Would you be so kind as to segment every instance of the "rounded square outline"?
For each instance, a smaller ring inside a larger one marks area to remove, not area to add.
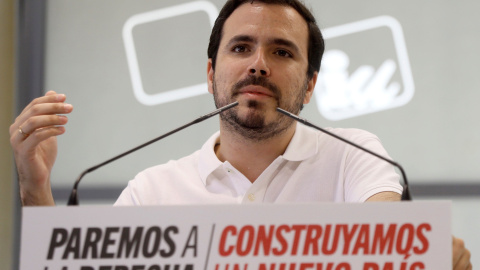
[[[199,11],[203,11],[207,13],[212,29],[218,14],[218,10],[216,6],[210,2],[206,1],[197,1],[178,5],[147,12],[134,15],[128,19],[123,26],[122,33],[132,85],[135,97],[142,105],[151,106],[174,101],[199,95],[208,93],[207,90],[208,86],[207,83],[203,83],[180,88],[166,91],[161,93],[153,94],[149,94],[145,92],[142,81],[135,47],[133,37],[133,28],[138,25],[160,20],[182,15]]]

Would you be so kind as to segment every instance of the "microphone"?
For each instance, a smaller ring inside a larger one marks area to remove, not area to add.
[[[77,192],[79,183],[84,176],[89,173],[114,161],[149,145],[173,134],[190,126],[203,121],[212,117],[222,112],[230,109],[238,105],[238,101],[237,101],[230,104],[220,108],[212,112],[202,116],[184,125],[177,128],[158,137],[138,146],[116,156],[95,166],[89,168],[82,172],[75,182],[73,187],[67,204],[68,206],[75,205],[79,205],[78,194]]]
[[[335,138],[353,146],[378,158],[385,161],[390,164],[398,168],[402,175],[404,183],[404,189],[402,193],[401,200],[404,201],[410,201],[412,200],[408,184],[406,175],[401,165],[396,162],[392,160],[382,156],[359,145],[353,142],[339,136],[322,128],[317,126],[298,116],[282,109],[277,107],[276,110],[281,113],[307,126],[311,127],[329,135]]]

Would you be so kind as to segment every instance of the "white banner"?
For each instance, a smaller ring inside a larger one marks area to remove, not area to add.
[[[393,203],[335,204],[295,204],[243,206],[237,205],[169,206],[135,207],[88,206],[76,207],[23,207],[21,254],[20,269],[25,270],[195,270],[199,269],[226,270],[345,270],[352,269],[375,270],[408,270],[431,269],[439,270],[451,268],[451,218],[449,202],[401,202]]]

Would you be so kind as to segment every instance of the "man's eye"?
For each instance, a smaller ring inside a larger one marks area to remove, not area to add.
[[[247,50],[245,46],[241,45],[238,45],[234,47],[233,50],[235,52],[245,52]]]
[[[288,51],[284,50],[278,50],[277,49],[276,54],[283,57],[287,57],[291,58],[292,56]]]

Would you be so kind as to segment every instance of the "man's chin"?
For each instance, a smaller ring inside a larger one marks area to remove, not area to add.
[[[264,127],[265,125],[265,118],[263,114],[255,111],[250,111],[243,115],[237,115],[234,119],[237,125],[248,129],[260,129]]]
[[[269,121],[264,113],[258,114],[260,113],[239,114],[235,112],[230,113],[232,114],[225,115],[222,119],[226,125],[225,127],[236,133],[241,136],[247,139],[257,141],[261,141],[271,139],[282,134],[290,125],[288,122],[272,120]]]

